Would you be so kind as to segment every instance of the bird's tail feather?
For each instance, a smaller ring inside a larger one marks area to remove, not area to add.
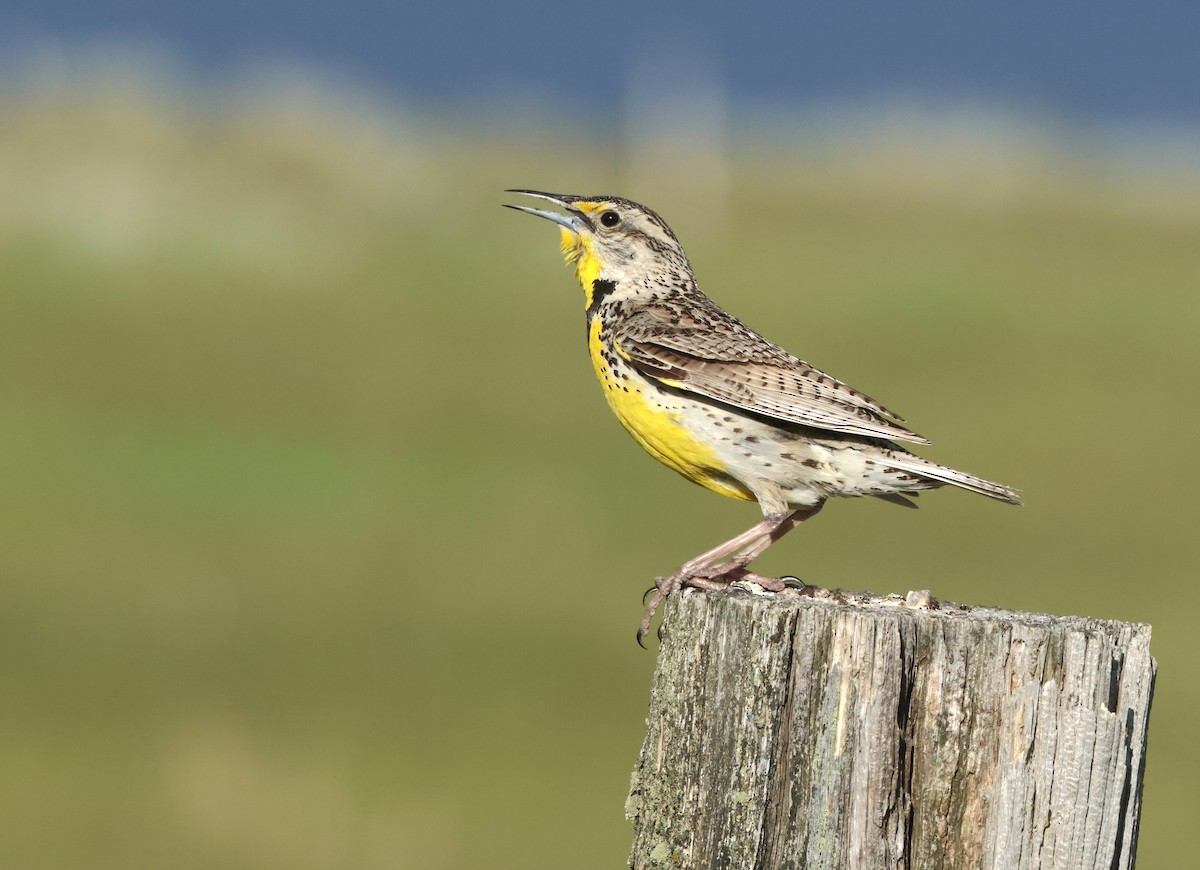
[[[890,466],[933,480],[958,487],[1015,505],[1021,505],[1021,501],[1015,489],[957,470],[930,462],[914,455],[911,455],[888,462]]]

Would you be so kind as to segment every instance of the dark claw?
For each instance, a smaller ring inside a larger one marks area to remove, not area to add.
[[[790,588],[803,590],[804,589],[809,588],[807,584],[799,578],[791,575],[786,575],[779,578]]]
[[[643,642],[644,637],[645,635],[640,626],[636,633],[636,639],[639,646],[644,650],[648,649]]]
[[[652,594],[650,593],[656,592],[658,589],[657,584],[647,589],[643,595],[642,602],[643,606],[645,606],[647,598]]]

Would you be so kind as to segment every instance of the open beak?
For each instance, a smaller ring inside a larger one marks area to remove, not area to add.
[[[527,195],[537,198],[546,200],[567,210],[569,214],[565,214],[523,206],[504,204],[509,208],[547,219],[577,234],[583,231],[592,229],[590,220],[584,212],[573,207],[572,203],[581,198],[577,196],[553,194],[539,191],[518,189],[504,191],[506,192]]]

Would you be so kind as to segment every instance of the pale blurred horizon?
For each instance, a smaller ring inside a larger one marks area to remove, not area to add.
[[[950,102],[927,95],[896,95],[853,104],[768,109],[735,105],[717,77],[694,59],[666,58],[630,71],[621,122],[581,121],[547,103],[501,103],[474,114],[462,105],[437,113],[396,102],[361,82],[293,64],[260,65],[217,80],[196,81],[172,68],[168,54],[114,45],[78,55],[49,51],[9,59],[0,76],[0,113],[10,119],[68,119],[74,114],[118,112],[129,125],[124,144],[151,154],[160,144],[154,136],[172,128],[178,136],[211,122],[293,138],[304,148],[356,151],[344,171],[360,173],[363,195],[417,197],[422,206],[433,206],[453,174],[453,144],[478,137],[557,152],[566,167],[574,163],[571,147],[620,185],[619,193],[652,202],[676,200],[678,208],[696,209],[698,223],[724,219],[733,164],[774,173],[778,190],[793,187],[814,193],[825,185],[838,194],[908,202],[935,201],[977,211],[1002,210],[1038,202],[1089,208],[1119,207],[1151,218],[1200,214],[1200,125],[1142,126],[1125,122],[1070,124],[1032,110],[1024,113],[986,102]],[[30,196],[24,202],[61,214],[86,200],[86,186],[63,198]],[[119,209],[127,189],[105,200],[107,208]],[[0,204],[0,214],[20,207],[20,197]],[[543,184],[535,178],[512,180],[512,185]],[[33,185],[34,176],[9,183]]]

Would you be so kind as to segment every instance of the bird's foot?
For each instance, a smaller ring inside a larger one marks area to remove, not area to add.
[[[784,579],[764,576],[742,569],[728,574],[730,583],[751,583],[769,592],[783,592],[788,586]]]
[[[645,648],[644,638],[648,635],[653,618],[660,604],[669,596],[684,586],[689,586],[714,591],[728,588],[729,581],[716,580],[703,571],[689,571],[681,569],[673,574],[656,578],[655,586],[650,588],[643,597],[645,611],[636,636],[638,644]],[[663,628],[661,624],[658,633],[661,640]]]
[[[644,638],[648,635],[653,618],[660,604],[671,594],[679,589],[683,584],[684,574],[680,571],[671,575],[657,577],[654,586],[647,590],[643,597],[643,602],[645,606],[644,614],[638,629],[636,637],[638,645],[645,649]],[[662,627],[660,624],[659,633],[660,641],[662,634]]]
[[[750,572],[741,561],[735,559],[718,565],[689,571],[682,569],[671,575],[656,578],[656,585],[647,590],[643,597],[645,611],[637,633],[637,642],[645,649],[644,638],[648,635],[653,618],[658,608],[667,597],[683,587],[697,588],[709,591],[728,591],[735,582],[750,582],[767,591],[778,593],[797,584],[804,589],[804,583],[796,578],[774,578]],[[661,639],[664,626],[660,623],[658,634]]]

